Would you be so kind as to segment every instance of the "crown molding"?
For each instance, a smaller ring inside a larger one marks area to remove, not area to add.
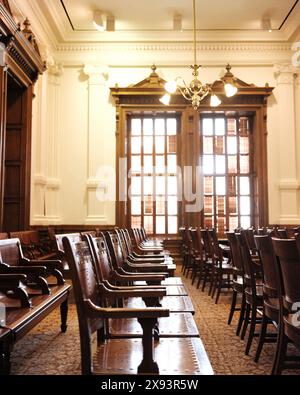
[[[80,51],[95,52],[110,51],[108,52],[123,51],[168,51],[182,51],[191,52],[193,51],[193,47],[192,43],[185,42],[173,43],[169,42],[163,43],[158,43],[154,42],[152,43],[94,43],[83,43],[61,44],[57,45],[57,52],[75,52]],[[291,43],[274,42],[270,43],[264,42],[265,43],[237,42],[205,42],[197,44],[197,51],[225,51],[266,52],[291,51]]]

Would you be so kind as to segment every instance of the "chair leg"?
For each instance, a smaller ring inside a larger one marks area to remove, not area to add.
[[[256,353],[254,361],[257,362],[259,361],[260,356],[263,346],[264,343],[267,330],[268,322],[269,322],[268,317],[264,314],[263,314],[261,326],[261,329],[258,344]]]
[[[208,274],[208,270],[210,269],[206,268],[205,271],[204,278],[202,286],[202,293],[204,290],[206,285]]]
[[[241,334],[241,340],[245,340],[244,339],[247,329],[249,321],[250,313],[250,306],[246,301],[246,306],[244,320],[243,328]]]
[[[235,309],[236,305],[237,295],[237,291],[235,290],[233,290],[232,299],[229,315],[228,320],[228,325],[230,325],[231,324]]]
[[[246,304],[244,291],[242,295],[241,308],[238,323],[236,331],[236,335],[239,336],[242,326],[244,319],[245,314],[245,310]]]
[[[276,351],[271,374],[274,375],[280,375],[282,371],[284,363],[285,356],[286,356],[288,340],[284,333],[284,331],[283,327],[279,324],[278,338],[277,340]]]
[[[218,281],[217,285],[218,283],[217,293],[216,297],[215,304],[217,304],[219,299],[222,288],[222,284],[223,278],[222,271],[218,276]]]
[[[251,311],[251,317],[250,328],[247,343],[245,351],[245,354],[248,355],[252,344],[253,337],[254,337],[256,322],[256,305],[254,304],[252,304]]]
[[[213,289],[215,282],[216,272],[214,267],[212,267],[211,275],[210,278],[210,282],[211,282],[208,294],[210,296],[213,290]]]

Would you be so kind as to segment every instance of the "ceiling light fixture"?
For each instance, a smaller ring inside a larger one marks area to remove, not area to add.
[[[175,14],[173,20],[173,30],[176,31],[182,31],[182,16],[179,14]]]
[[[93,22],[95,29],[97,29],[99,31],[104,31],[105,29],[104,24],[103,17],[101,12],[97,10],[97,11],[94,12],[93,18]]]
[[[266,16],[262,18],[262,20],[261,25],[263,30],[267,30],[271,33],[272,31],[271,20],[269,16]]]
[[[178,90],[186,100],[190,101],[196,111],[199,107],[201,102],[206,96],[210,94],[210,106],[215,107],[222,103],[219,97],[212,91],[213,84],[204,84],[198,79],[200,65],[197,64],[197,55],[196,51],[197,47],[196,36],[196,9],[195,0],[193,0],[193,40],[194,60],[194,64],[189,67],[193,70],[192,74],[194,78],[188,85],[182,77],[176,77],[174,81],[169,81],[164,85],[167,92],[160,100],[163,104],[168,105],[172,94]],[[231,97],[237,93],[237,88],[235,85],[235,79],[233,75],[230,71],[231,67],[227,64],[227,73],[219,80],[223,82],[226,96]]]

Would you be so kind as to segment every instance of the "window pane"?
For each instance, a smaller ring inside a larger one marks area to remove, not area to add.
[[[145,156],[144,157],[144,173],[151,173],[152,175],[153,171],[153,160],[152,156],[147,155]]]
[[[131,120],[131,134],[134,135],[141,135],[141,119],[137,118],[135,118]]]
[[[177,216],[168,216],[168,233],[172,234],[176,234],[177,232]]]
[[[131,200],[131,214],[136,215],[140,215],[141,213],[141,198],[140,196],[138,197],[132,197]]]
[[[219,135],[224,135],[225,133],[225,119],[223,118],[218,118],[216,119],[215,120],[215,134],[221,136]]]
[[[144,214],[152,214],[153,212],[153,203],[152,196],[145,196],[144,199]]]
[[[177,140],[176,142],[177,137],[175,136],[168,136],[167,141],[168,142],[167,151],[169,153],[176,153],[177,149]]]
[[[141,171],[141,157],[139,156],[132,156],[131,159],[131,171],[134,173],[138,173],[136,172],[140,173]]]
[[[225,153],[225,150],[224,137],[217,136],[219,137],[215,137],[215,153],[217,154],[221,154]]]
[[[228,179],[228,194],[231,195],[236,195],[237,193],[237,177],[233,176],[229,176]]]
[[[203,135],[213,135],[213,119],[209,118],[204,118],[203,121]]]
[[[237,206],[237,197],[229,197],[229,213],[232,214],[236,214],[238,213]]]
[[[148,233],[152,234],[153,232],[153,217],[151,216],[145,216],[144,219],[144,227],[147,233]]]
[[[131,153],[133,154],[137,154],[141,153],[141,138],[139,137],[132,137],[131,140]]]
[[[216,158],[216,173],[219,174],[225,174],[225,156],[223,155],[216,155],[215,160]]]
[[[236,154],[237,152],[237,138],[235,137],[227,137],[227,153],[230,154]]]
[[[205,214],[213,214],[213,198],[210,196],[205,196],[204,201],[204,208]]]
[[[175,118],[168,118],[167,121],[167,134],[170,135],[176,135],[177,133],[177,119]]]
[[[131,227],[133,228],[137,228],[141,227],[141,217],[139,216],[137,217],[131,217]]]
[[[168,194],[171,195],[177,195],[177,177],[173,176],[169,176],[168,179]]]
[[[132,177],[131,180],[131,195],[141,195],[141,177]]]
[[[165,232],[165,217],[163,216],[157,216],[156,219],[156,233],[160,234],[164,234]]]
[[[249,177],[240,177],[240,194],[243,195],[248,195],[250,194],[250,190]]]
[[[221,234],[221,235],[224,234],[225,230],[225,218],[223,217],[218,217],[217,220],[217,232]]]
[[[211,228],[213,227],[213,224],[212,217],[205,217],[204,220],[204,227]]]
[[[176,196],[169,196],[168,199],[168,214],[177,214],[178,209],[178,205],[177,198]]]
[[[203,152],[205,154],[213,154],[213,138],[211,137],[204,137]]]
[[[153,135],[153,120],[151,119],[144,119],[143,126],[143,131],[144,135]]]
[[[242,216],[240,217],[241,223],[241,227],[245,229],[249,228],[250,226],[250,216]]]
[[[239,138],[240,144],[240,153],[243,154],[248,154],[249,152],[249,138],[247,137],[241,137]]]
[[[156,163],[156,172],[157,174],[161,173],[165,173],[165,157],[161,155],[155,157]]]
[[[156,153],[164,153],[165,151],[165,137],[163,136],[159,136],[157,137],[156,135],[155,140],[155,149]]]
[[[219,195],[225,195],[226,193],[225,177],[216,177],[216,194]]]
[[[153,193],[153,177],[147,176],[145,176],[144,179],[144,195],[149,195]]]
[[[207,194],[212,194],[213,192],[213,177],[204,177],[204,193]]]
[[[240,172],[243,173],[249,173],[249,156],[247,155],[241,155],[240,158]]]
[[[177,164],[176,155],[169,155],[167,156],[168,164],[168,173],[176,173],[177,171]]]
[[[162,118],[159,118],[155,119],[155,134],[158,135],[164,135],[165,133],[165,120]]]
[[[143,145],[144,153],[148,153],[149,154],[153,152],[153,138],[151,137],[144,137],[144,143]]]
[[[217,212],[218,216],[223,215],[227,214],[226,213],[225,209],[225,205],[226,201],[225,202],[225,197],[221,196],[223,197],[218,196],[217,199]]]
[[[228,135],[236,135],[236,120],[233,118],[228,118],[227,121],[227,131]]]
[[[203,155],[203,159],[202,163],[203,169],[203,174],[213,174],[214,172],[214,156],[212,155]]]
[[[156,213],[159,214],[165,214],[165,196],[156,196]]]
[[[228,172],[231,173],[236,173],[237,171],[237,156],[229,155],[228,156]]]
[[[241,197],[240,198],[240,214],[243,215],[250,215],[250,197],[248,196],[243,196]]]
[[[229,230],[232,231],[236,229],[237,227],[238,229],[238,217],[229,217]]]
[[[156,194],[159,195],[164,195],[165,193],[165,177],[163,176],[157,176],[156,179]]]
[[[240,135],[247,135],[248,133],[249,125],[248,118],[246,117],[241,117],[239,120],[239,131]]]

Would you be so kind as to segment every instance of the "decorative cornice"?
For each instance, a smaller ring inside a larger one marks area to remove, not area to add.
[[[106,190],[107,188],[107,184],[104,180],[93,178],[89,178],[86,182],[87,189],[90,190],[95,190],[99,189]]]
[[[94,44],[86,43],[60,44],[56,47],[58,52],[75,52],[80,51],[95,52],[110,51],[108,52],[121,51],[185,51],[189,52],[193,50],[193,44],[188,42],[176,43],[114,43],[106,42],[108,43]],[[282,43],[278,42],[274,43],[253,43],[247,42],[237,43],[208,42],[206,43],[200,43],[196,46],[198,51],[225,51],[266,52],[291,51],[291,43]]]
[[[298,75],[300,72],[300,68],[292,65],[293,64],[277,64],[275,65],[274,66],[274,74],[277,80],[278,85],[279,84],[293,84],[295,79],[295,75]]]

